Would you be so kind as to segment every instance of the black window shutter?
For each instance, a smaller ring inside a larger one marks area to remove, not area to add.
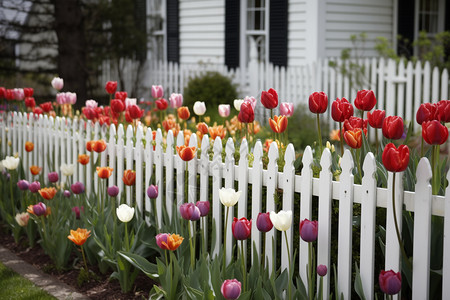
[[[240,0],[226,0],[225,3],[225,65],[229,68],[235,68],[239,67],[240,59],[239,55],[240,51]]]
[[[270,17],[269,22],[270,26],[269,31],[269,61],[275,65],[280,66],[287,66],[287,55],[288,21],[288,0],[278,0],[276,1],[270,1]]]
[[[142,61],[146,59],[147,53],[147,42],[146,35],[147,37],[146,18],[146,1],[144,0],[135,0],[134,14],[136,27],[139,31],[140,37],[145,37],[145,43],[141,43],[141,46],[137,49],[136,50],[136,55],[138,60]]]
[[[179,63],[179,0],[167,0],[167,57],[168,61]]]
[[[407,0],[398,0],[398,14],[397,23],[398,33],[403,39],[407,39],[407,44],[403,41],[398,41],[397,51],[399,55],[404,55],[407,57],[413,56],[413,50],[412,43],[414,40],[414,27],[415,1]]]
[[[444,15],[445,21],[445,31],[450,31],[450,4],[447,0],[447,3],[445,3],[445,17]]]

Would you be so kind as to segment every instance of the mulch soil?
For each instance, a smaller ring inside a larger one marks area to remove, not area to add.
[[[98,277],[82,284],[81,286],[77,286],[77,279],[79,270],[82,266],[82,261],[78,261],[77,265],[67,270],[60,272],[56,271],[52,266],[52,262],[49,257],[45,254],[43,249],[38,244],[32,248],[23,246],[28,243],[24,240],[16,244],[13,237],[2,228],[0,230],[0,244],[18,256],[25,261],[58,280],[72,287],[80,293],[92,299],[112,299],[116,300],[129,299],[148,299],[150,290],[152,289],[154,282],[144,274],[140,273],[137,277],[132,291],[127,293],[122,293],[118,280],[114,279],[110,279],[109,274],[102,274],[96,266],[89,266],[89,270],[94,272]],[[75,256],[74,253],[69,266],[73,264]]]

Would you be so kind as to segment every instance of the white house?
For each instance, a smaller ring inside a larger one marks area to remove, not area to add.
[[[247,66],[251,47],[256,46],[259,61],[281,66],[297,66],[326,57],[338,57],[343,49],[351,47],[350,35],[354,34],[367,33],[367,42],[362,46],[362,55],[372,57],[378,55],[374,49],[375,37],[385,37],[395,48],[398,34],[412,41],[418,37],[419,31],[424,30],[431,36],[439,32],[450,29],[449,15],[450,3],[445,0],[268,0],[147,0],[147,9],[151,22],[150,27],[153,31],[151,36],[149,57],[184,64],[201,63],[224,64],[231,68]]]

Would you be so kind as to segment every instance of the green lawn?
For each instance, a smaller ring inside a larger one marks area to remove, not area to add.
[[[57,299],[50,295],[35,285],[31,282],[0,263],[0,283],[1,299],[15,299],[13,300],[21,299],[38,300]]]

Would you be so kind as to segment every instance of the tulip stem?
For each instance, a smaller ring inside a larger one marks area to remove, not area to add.
[[[201,221],[202,223],[201,241],[202,241],[203,254],[205,254],[207,250],[206,248],[205,235],[205,223],[206,225],[205,217],[203,217]]]
[[[88,272],[88,268],[86,259],[84,251],[83,245],[79,246],[81,247],[81,250],[84,263],[86,272]]]
[[[225,217],[226,215],[225,226],[223,232],[223,238],[224,244],[223,249],[223,271],[222,269],[223,274],[223,278],[225,278],[226,264],[226,245],[227,237],[226,232],[228,220],[229,208],[227,205],[226,213]]]
[[[152,206],[153,213],[155,220],[155,225],[157,232],[159,232],[159,228],[158,223],[159,222],[157,212],[156,202],[156,198],[152,198],[151,201],[152,199],[152,204],[153,208]]]
[[[10,195],[11,195],[10,199],[11,203],[11,214],[14,218],[15,214],[15,209],[13,193],[13,175],[12,173],[14,172],[11,172],[10,181]]]
[[[191,269],[194,270],[195,257],[194,256],[195,254],[192,240],[193,238],[192,234],[191,233],[191,227],[192,223],[191,225],[188,219],[187,222],[189,235],[190,253],[190,255]]]
[[[440,179],[438,175],[439,161],[439,145],[433,145],[432,148],[432,193],[436,196],[439,192],[439,185]]]
[[[313,260],[312,262],[313,249],[312,242],[309,242],[308,245],[308,277],[309,299],[311,300],[314,298],[313,295],[314,286],[312,270]]]
[[[411,270],[412,270],[412,266],[405,251],[401,237],[398,224],[396,213],[395,198],[395,182],[396,172],[393,172],[393,180],[392,197],[393,213],[394,223],[396,231],[397,237],[402,254],[410,269]]]
[[[344,153],[343,140],[342,123],[343,122],[339,122],[339,133],[340,145],[340,149],[341,157],[342,157]]]
[[[245,293],[246,289],[246,278],[247,276],[246,265],[244,253],[244,240],[241,240],[241,257],[242,263],[243,281],[243,290]]]
[[[128,253],[130,247],[129,246],[129,240],[127,226],[127,222],[125,222],[125,245],[126,243],[125,248]]]
[[[422,135],[421,137],[421,157],[425,156],[424,155],[424,140]]]
[[[317,112],[317,116],[316,120],[317,118],[318,135],[319,149],[320,153],[319,158],[321,157],[323,150],[322,139],[320,123],[320,116]]]
[[[379,145],[378,136],[378,131],[375,127],[375,148],[376,146],[375,151],[377,156],[378,154],[378,149]]]
[[[287,231],[285,230],[284,232],[286,245],[287,249],[288,260],[289,266],[289,272],[288,289],[288,299],[292,299],[291,293],[292,295],[291,286],[292,273],[291,266],[291,259],[289,247],[288,240]]]

